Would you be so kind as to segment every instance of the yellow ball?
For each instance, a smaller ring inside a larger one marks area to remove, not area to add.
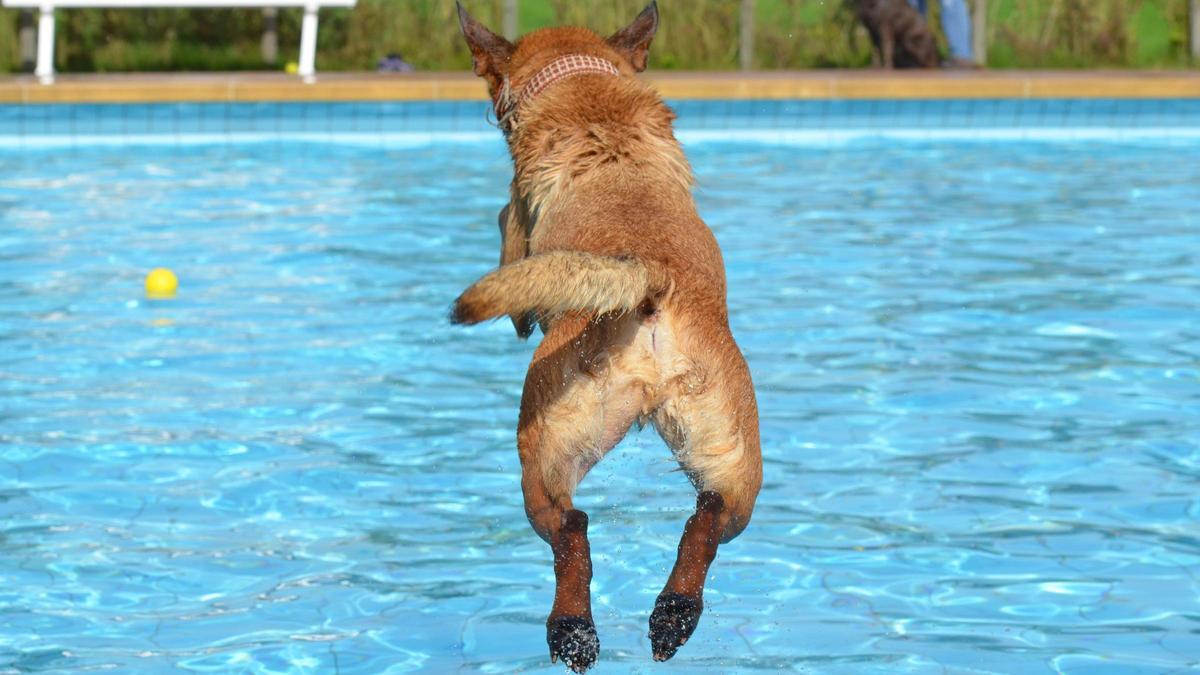
[[[285,66],[285,72],[288,74],[296,74],[298,71],[298,64],[295,62],[288,62]]]
[[[178,281],[176,276],[171,270],[164,268],[155,268],[146,276],[145,283],[145,291],[148,298],[155,299],[162,299],[174,297],[178,287]]]

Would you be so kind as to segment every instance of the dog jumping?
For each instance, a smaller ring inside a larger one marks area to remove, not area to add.
[[[460,26],[472,56],[474,73],[484,79],[514,164],[509,203],[500,211],[501,265],[464,291],[450,311],[453,323],[472,324],[508,315],[521,338],[540,326],[545,336],[533,355],[525,380],[517,431],[525,511],[534,530],[552,548],[557,589],[546,625],[550,658],[581,674],[595,663],[600,649],[590,603],[591,566],[587,515],[572,504],[576,485],[635,425],[653,424],[697,490],[696,509],[684,526],[674,567],[648,618],[653,659],[669,660],[694,632],[703,609],[704,582],[719,545],[732,540],[748,525],[762,481],[758,413],[750,372],[729,328],[724,265],[715,237],[698,214],[691,193],[693,174],[673,131],[674,113],[637,74],[644,70],[660,17],[653,1],[627,26],[606,39],[581,27],[540,29],[511,42],[488,30],[458,4]]]

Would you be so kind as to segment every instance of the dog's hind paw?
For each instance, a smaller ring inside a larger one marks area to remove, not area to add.
[[[703,608],[701,600],[673,592],[665,592],[659,595],[649,621],[649,635],[652,647],[654,661],[666,661],[673,657],[679,647],[685,644],[697,626]]]
[[[599,641],[593,621],[589,618],[577,616],[560,616],[549,621],[547,627],[547,637],[552,663],[560,659],[568,668],[576,673],[583,673],[595,663],[599,650]]]

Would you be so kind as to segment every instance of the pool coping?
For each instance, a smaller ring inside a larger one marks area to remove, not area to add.
[[[927,71],[827,70],[821,71],[699,72],[649,72],[645,76],[666,99],[832,99],[1159,99],[1200,98],[1200,71]],[[54,85],[42,85],[32,76],[0,78],[0,104],[45,103],[104,103],[370,101],[473,101],[486,99],[483,83],[468,72],[395,74],[357,73],[324,73],[311,84],[283,73],[173,73],[61,75]]]

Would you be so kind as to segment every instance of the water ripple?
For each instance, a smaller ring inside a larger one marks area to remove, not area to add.
[[[549,551],[524,523],[513,432],[529,345],[515,341],[504,322],[464,331],[443,320],[451,298],[496,261],[495,213],[507,191],[501,145],[428,147],[404,150],[272,145],[0,153],[0,671],[550,672],[543,632],[554,580]],[[722,243],[728,265],[732,323],[758,382],[767,479],[751,528],[718,555],[699,632],[675,659],[688,673],[793,670],[822,673],[1183,672],[1200,666],[1200,328],[1200,219],[1200,148],[1185,144],[861,143],[822,148],[700,143],[691,148],[701,209]],[[600,673],[650,670],[645,624],[692,503],[690,487],[649,432],[631,436],[582,485],[578,503],[592,515],[595,612],[602,642]],[[139,297],[142,275],[153,266],[171,266],[182,279],[177,300],[151,303]]]

